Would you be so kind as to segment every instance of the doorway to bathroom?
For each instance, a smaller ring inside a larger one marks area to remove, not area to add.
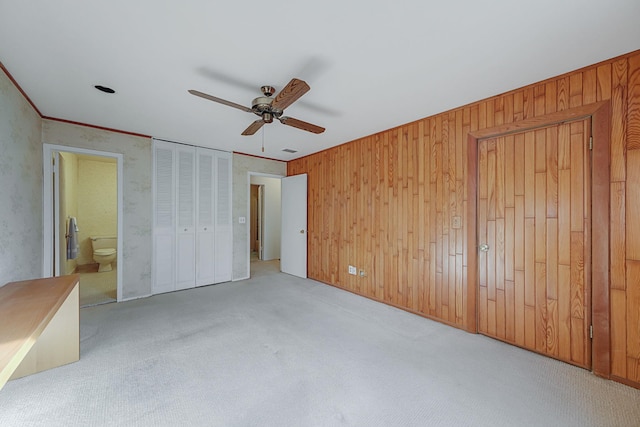
[[[249,191],[248,234],[249,277],[253,277],[264,271],[280,271],[281,233],[281,182],[282,176],[276,175],[249,172]]]
[[[80,307],[120,301],[122,293],[122,237],[122,155],[118,154],[70,147],[43,144],[44,164],[44,236],[45,246],[43,271],[46,276],[57,276],[78,273],[80,277]]]

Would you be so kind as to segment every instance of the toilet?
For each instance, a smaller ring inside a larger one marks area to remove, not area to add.
[[[105,272],[112,271],[112,264],[116,259],[117,237],[111,236],[97,236],[91,238],[93,253],[93,258],[99,265],[98,272]]]

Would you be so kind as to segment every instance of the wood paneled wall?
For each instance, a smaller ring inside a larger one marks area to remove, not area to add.
[[[465,227],[469,202],[475,204],[475,195],[467,190],[467,136],[472,132],[527,120],[603,101],[610,102],[610,305],[611,377],[640,388],[640,50],[632,53],[501,95],[350,142],[288,163],[288,176],[307,172],[309,179],[308,220],[308,277],[465,329],[475,331],[475,300],[468,301],[468,287],[478,285],[467,281],[467,240]],[[348,265],[355,265],[364,275],[348,275]]]

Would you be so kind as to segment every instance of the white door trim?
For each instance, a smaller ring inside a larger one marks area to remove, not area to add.
[[[233,279],[236,280],[244,280],[250,278],[250,257],[251,253],[250,238],[250,228],[251,212],[251,176],[272,178],[281,179],[285,177],[284,175],[271,174],[248,171],[247,176],[246,193],[247,197],[246,216],[247,220],[244,225],[247,230],[246,237],[246,276],[243,278]]]
[[[107,152],[68,146],[43,143],[43,149],[43,245],[43,264],[42,269],[43,277],[49,277],[53,276],[53,247],[54,243],[53,236],[53,211],[54,207],[53,192],[53,171],[51,159],[54,152],[68,152],[72,153],[115,158],[117,165],[117,250],[117,302],[123,301],[122,279],[123,231],[123,154]]]

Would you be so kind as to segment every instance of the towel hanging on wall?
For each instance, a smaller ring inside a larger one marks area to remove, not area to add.
[[[79,229],[77,225],[76,217],[69,217],[67,229],[68,231],[66,235],[67,239],[67,260],[76,259],[78,254],[79,246],[78,235]]]

